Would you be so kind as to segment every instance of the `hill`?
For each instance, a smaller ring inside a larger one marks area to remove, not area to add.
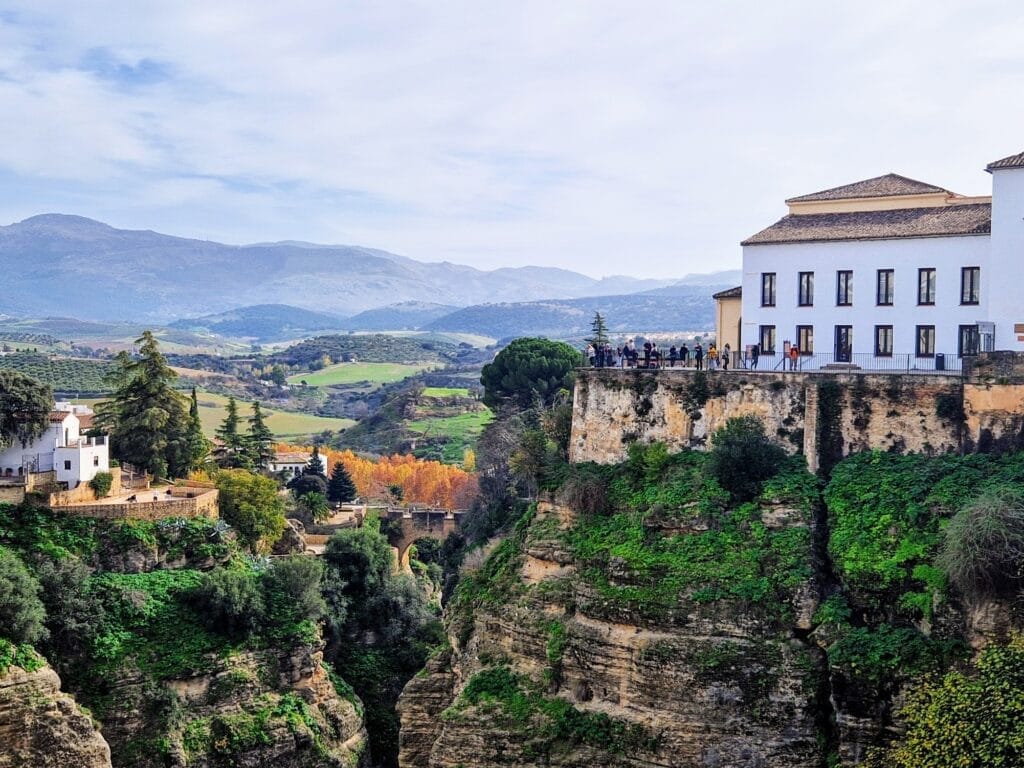
[[[433,321],[452,313],[460,308],[455,306],[428,302],[412,301],[398,303],[362,312],[348,319],[343,326],[347,329],[361,331],[415,330]]]
[[[346,321],[339,316],[282,304],[264,304],[245,307],[195,318],[178,320],[170,323],[169,327],[196,333],[209,333],[264,342],[301,338],[320,331],[339,330],[347,327]]]
[[[723,286],[676,286],[674,295],[654,295],[649,293],[562,300],[478,305],[459,310],[425,325],[426,330],[454,332],[472,332],[500,338],[529,335],[540,335],[555,338],[574,338],[588,333],[595,312],[600,311],[605,317],[610,331],[615,332],[708,330],[714,326],[714,303],[710,297]]]
[[[0,312],[25,316],[66,315],[70,308],[81,307],[81,314],[100,321],[129,319],[162,322],[232,308],[276,302],[344,316],[406,300],[465,306],[484,301],[523,301],[541,298],[570,298],[605,292],[608,282],[563,269],[536,267],[510,268],[486,271],[446,262],[427,263],[375,249],[342,245],[320,246],[293,242],[238,246],[166,235],[151,231],[122,230],[83,217],[48,213],[0,228],[0,273],[5,276]],[[673,281],[616,278],[620,291],[641,291],[663,286]]]

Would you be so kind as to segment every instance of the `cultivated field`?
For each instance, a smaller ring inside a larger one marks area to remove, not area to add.
[[[434,366],[426,364],[374,363],[339,363],[318,371],[299,373],[288,378],[289,383],[298,384],[304,381],[309,386],[323,387],[368,382],[375,384],[385,384],[399,381]]]

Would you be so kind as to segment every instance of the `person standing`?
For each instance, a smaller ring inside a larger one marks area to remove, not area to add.
[[[674,368],[678,359],[678,351],[675,345],[670,346],[668,357],[669,357],[669,367]]]
[[[681,366],[685,368],[689,366],[690,350],[684,342],[680,349],[680,356]]]
[[[799,354],[799,350],[796,344],[791,345],[789,352],[789,367],[790,371],[796,371],[798,362]]]
[[[693,355],[695,363],[695,368],[698,370],[703,370],[703,365],[704,353],[701,345],[698,341],[694,348]]]
[[[722,357],[722,361],[723,371],[727,371],[729,367],[730,360],[731,354],[731,345],[727,342],[724,346]]]
[[[595,367],[595,350],[593,345],[588,343],[586,350],[586,356],[589,361],[590,367]]]
[[[759,356],[759,344],[751,345],[750,358],[751,356],[751,368],[756,370],[758,366]]]

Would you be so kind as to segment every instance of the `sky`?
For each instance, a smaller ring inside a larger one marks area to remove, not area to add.
[[[784,199],[892,171],[970,195],[991,192],[985,163],[1024,150],[1024,2],[993,1],[730,2],[698,3],[681,0],[447,0],[423,2],[323,0],[11,1],[0,2],[0,225],[48,211],[84,215],[118,226],[235,243],[299,240],[380,248],[426,261],[449,261],[487,268],[528,265],[565,267],[597,277],[618,274],[666,278],[739,267],[741,240],[785,215]]]

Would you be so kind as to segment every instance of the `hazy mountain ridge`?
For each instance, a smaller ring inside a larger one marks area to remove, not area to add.
[[[25,316],[76,316],[102,320],[141,320],[161,322],[253,305],[284,304],[346,316],[398,302],[415,301],[467,306],[486,301],[520,302],[545,298],[573,298],[608,291],[609,282],[562,269],[539,267],[503,268],[491,272],[445,262],[426,263],[374,249],[355,246],[326,246],[289,242],[238,246],[173,236],[146,230],[123,230],[80,216],[45,214],[0,228],[0,272],[6,276],[0,297],[0,312]],[[628,292],[661,288],[675,281],[616,278],[616,283]]]

